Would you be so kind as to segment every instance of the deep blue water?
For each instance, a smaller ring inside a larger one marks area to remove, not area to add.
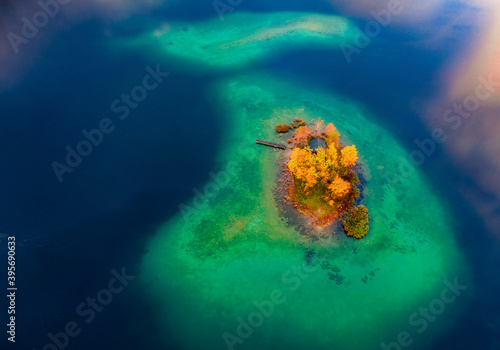
[[[220,137],[224,131],[205,89],[217,76],[198,77],[175,71],[124,120],[120,122],[110,109],[111,102],[140,82],[148,65],[157,65],[139,53],[113,52],[107,45],[109,39],[104,33],[107,28],[120,34],[130,30],[125,23],[144,22],[148,17],[138,15],[127,22],[114,25],[104,20],[87,21],[57,34],[29,68],[29,74],[21,84],[0,93],[0,158],[2,185],[0,189],[0,232],[15,234],[18,240],[19,309],[18,349],[40,349],[48,342],[47,333],[60,331],[68,320],[74,319],[76,305],[105,286],[110,277],[110,270],[125,267],[132,274],[139,273],[138,267],[148,236],[152,235],[158,225],[177,213],[178,205],[191,197],[191,189],[205,182],[205,175],[212,171]],[[387,31],[382,34],[380,44],[369,46],[347,66],[340,51],[300,50],[274,58],[262,68],[274,74],[293,74],[327,90],[361,100],[411,151],[414,139],[429,137],[427,130],[416,115],[414,100],[435,94],[441,84],[435,76],[448,60],[466,47],[473,38],[466,30],[459,38],[452,38],[431,56],[408,43],[419,39],[416,33]],[[500,306],[497,296],[500,286],[495,269],[500,260],[484,228],[471,207],[462,200],[456,189],[469,180],[448,158],[447,154],[441,149],[421,167],[457,218],[457,239],[473,268],[476,293],[470,307],[452,330],[436,339],[432,349],[483,349],[496,337],[495,328],[486,327],[487,322],[498,322]],[[155,309],[143,296],[139,287],[131,287],[97,317],[67,349],[155,349],[158,343],[169,339],[168,331],[156,329],[154,321]],[[66,145],[74,147],[83,137],[80,130],[96,128],[103,117],[114,119],[116,128],[76,169],[59,183],[51,167],[51,162],[64,160]],[[217,16],[210,2],[199,2],[198,7],[188,4],[171,9],[160,9],[149,17],[188,20]],[[256,1],[242,4],[237,10],[275,11],[280,10],[331,11],[325,4],[310,4],[299,0],[283,2]],[[172,348],[182,348],[179,344],[172,344]]]

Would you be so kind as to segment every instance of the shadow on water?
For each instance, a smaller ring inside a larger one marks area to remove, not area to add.
[[[100,290],[107,287],[109,280],[113,277],[111,270],[116,269],[119,273],[123,267],[128,275],[139,276],[141,258],[146,252],[148,240],[168,217],[178,212],[177,201],[171,200],[168,187],[162,191],[152,191],[134,197],[123,210],[101,215],[93,219],[82,222],[67,230],[52,234],[46,238],[34,240],[19,248],[18,273],[22,278],[19,282],[19,288],[22,292],[22,301],[18,309],[18,317],[21,321],[18,332],[18,343],[38,349],[50,341],[46,334],[61,332],[68,321],[76,321],[83,333],[71,340],[71,349],[90,349],[99,344],[99,348],[118,348],[123,349],[154,348],[153,344],[159,344],[168,331],[155,329],[157,307],[148,300],[146,291],[147,287],[137,281],[131,281],[129,286],[121,293],[115,295],[112,302],[88,324],[84,321],[88,316],[78,315],[76,311],[78,305],[86,301],[87,297],[95,297]]]

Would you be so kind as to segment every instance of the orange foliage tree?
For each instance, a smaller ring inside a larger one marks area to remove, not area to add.
[[[358,158],[357,153],[356,147],[353,144],[352,146],[348,146],[344,147],[341,151],[341,162],[342,166],[346,167],[350,167],[355,166]]]
[[[343,197],[351,188],[351,184],[345,180],[343,179],[338,175],[336,175],[334,180],[332,182],[328,187],[332,196],[335,197]]]
[[[295,141],[297,146],[302,147],[306,147],[308,143],[311,133],[310,129],[306,126],[302,126],[298,128],[297,127],[295,134]]]
[[[328,136],[334,132],[337,132],[337,130],[335,126],[331,123],[329,123],[325,128],[325,135]]]
[[[293,174],[297,180],[304,182],[304,190],[306,191],[314,186],[318,181],[318,174],[316,170],[315,164],[315,160],[313,155],[308,148],[297,148],[292,151],[288,165],[288,167]]]
[[[326,140],[327,143],[334,143],[332,142],[338,143],[340,134],[339,133],[335,126],[331,123],[330,123],[326,126],[325,130]]]

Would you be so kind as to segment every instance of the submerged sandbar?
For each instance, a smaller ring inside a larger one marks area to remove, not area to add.
[[[342,43],[348,43],[353,41],[358,31],[354,24],[344,17],[330,15],[295,12],[265,13],[253,13],[240,11],[225,16],[224,21],[217,19],[212,19],[200,22],[172,22],[160,24],[131,39],[127,39],[125,45],[135,48],[145,47],[173,61],[169,63],[190,69],[219,69],[238,68],[256,61],[266,59],[274,54],[304,47],[310,48],[315,47],[336,48]]]

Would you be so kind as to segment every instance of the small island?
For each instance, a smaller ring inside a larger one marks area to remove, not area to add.
[[[305,121],[296,119],[288,129],[286,124],[276,125],[276,131],[283,133],[291,129],[295,129],[294,135],[287,141],[291,144],[291,151],[284,174],[287,178],[280,181],[287,185],[287,199],[293,203],[293,207],[310,218],[314,226],[326,226],[337,220],[342,220],[342,226],[346,234],[357,239],[363,238],[368,232],[369,215],[366,206],[354,204],[360,193],[358,186],[360,182],[354,170],[358,160],[358,154],[355,145],[345,146],[341,144],[339,132],[332,123],[325,126],[324,120],[319,119],[312,121],[311,126],[307,126]]]

